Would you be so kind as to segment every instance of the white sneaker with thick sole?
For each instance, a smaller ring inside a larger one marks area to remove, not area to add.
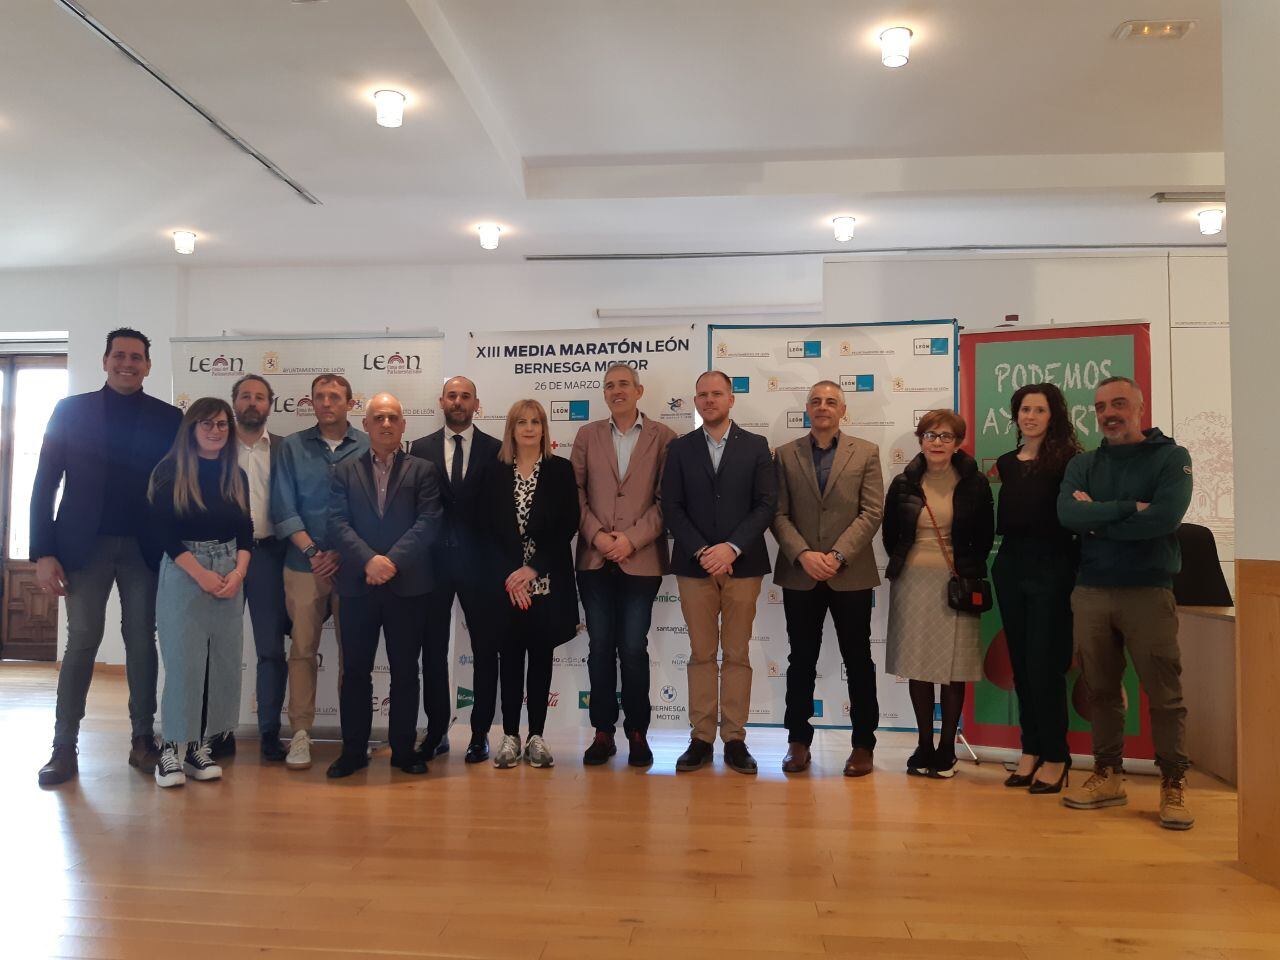
[[[531,766],[538,768],[548,768],[554,766],[554,759],[542,737],[537,735],[531,735],[528,739],[524,752],[524,760]]]
[[[293,733],[285,762],[287,768],[291,770],[305,770],[310,768],[312,764],[311,751],[311,739],[307,730],[301,730]]]
[[[204,781],[222,778],[222,767],[212,760],[210,741],[206,739],[189,745],[185,756],[185,773],[191,778],[198,781]]]
[[[520,737],[513,735],[504,735],[498,749],[493,758],[493,765],[497,768],[502,769],[513,768],[519,764],[521,757],[521,748]]]
[[[159,760],[156,765],[154,775],[157,785],[163,788],[176,787],[184,785],[186,781],[183,765],[179,757],[179,746],[175,743],[167,742],[163,744]]]

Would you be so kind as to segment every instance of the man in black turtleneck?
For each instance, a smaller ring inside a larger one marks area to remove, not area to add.
[[[161,549],[147,531],[146,493],[151,471],[171,446],[183,414],[178,408],[143,393],[142,384],[151,369],[149,338],[134,329],[120,328],[109,332],[102,364],[108,380],[100,390],[68,397],[58,403],[47,425],[31,500],[31,555],[42,592],[66,599],[68,638],[59,675],[53,753],[38,775],[41,785],[59,784],[77,775],[77,740],[96,657],[104,633],[106,608],[113,583],[120,595],[132,734],[129,763],[150,776],[158,757],[152,729],[156,707],[157,656],[155,634],[156,569]],[[60,483],[64,490],[55,517],[54,508]]]

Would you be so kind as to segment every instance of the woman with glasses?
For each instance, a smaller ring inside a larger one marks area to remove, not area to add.
[[[1018,447],[997,459],[1000,488],[997,529],[1003,539],[991,569],[1012,668],[1022,734],[1022,753],[1017,768],[1005,781],[1005,787],[1027,788],[1034,794],[1060,793],[1066,783],[1070,760],[1067,741],[1067,699],[1065,678],[1073,653],[1071,596],[1077,572],[1078,546],[1073,534],[1059,524],[1056,505],[1067,464],[1081,449],[1063,394],[1056,385],[1046,383],[1025,385],[1012,395],[1010,412],[1017,429]]]
[[[947,589],[953,574],[963,578],[985,578],[987,557],[994,539],[993,501],[989,483],[972,457],[958,448],[966,433],[965,420],[949,410],[933,410],[922,416],[916,429],[921,451],[889,485],[881,530],[889,560],[885,577],[891,581],[886,672],[909,679],[909,690],[919,732],[919,745],[908,761],[908,774],[946,779],[955,776],[955,742],[965,695],[965,684],[982,678],[979,636],[980,615],[950,608]],[[941,688],[941,728],[938,744],[934,744],[935,685]]]
[[[223,773],[210,754],[210,739],[233,730],[238,721],[241,683],[243,584],[253,541],[245,472],[238,466],[235,445],[228,441],[235,424],[232,410],[223,400],[205,397],[192,403],[181,423],[173,446],[152,472],[148,494],[154,524],[165,550],[160,566],[156,603],[157,638],[165,673],[161,702],[162,753],[154,774],[159,787],[181,786],[189,776],[197,780],[218,779]],[[202,707],[207,684],[207,718],[202,720]]]

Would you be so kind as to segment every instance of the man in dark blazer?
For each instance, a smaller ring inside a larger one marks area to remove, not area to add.
[[[696,384],[695,404],[704,426],[670,443],[661,487],[665,521],[674,538],[671,566],[678,579],[681,606],[688,628],[691,652],[687,668],[692,732],[689,748],[677,760],[676,771],[696,770],[711,759],[718,717],[726,764],[736,771],[754,775],[758,769],[745,744],[745,725],[749,717],[752,671],[748,653],[756,602],[769,562],[763,534],[773,519],[776,502],[776,475],[767,439],[740,428],[728,418],[734,402],[732,380],[721,371],[702,373]],[[717,678],[717,652],[723,661]]]
[[[434,464],[440,483],[443,518],[441,534],[433,546],[435,586],[429,596],[425,620],[422,658],[423,698],[428,725],[420,752],[426,761],[448,750],[447,732],[454,710],[449,682],[449,654],[454,596],[458,597],[472,637],[475,697],[471,718],[472,736],[464,759],[469,763],[484,762],[489,756],[488,733],[495,715],[498,681],[498,653],[492,632],[483,626],[488,604],[508,602],[504,596],[483,595],[475,500],[487,468],[496,461],[501,442],[472,425],[480,401],[473,381],[459,375],[445,382],[439,402],[446,425],[441,429],[412,443],[409,454]]]
[[[280,723],[288,675],[284,640],[288,623],[284,593],[284,566],[287,541],[276,537],[270,518],[270,483],[283,438],[268,432],[266,426],[275,394],[266,378],[252,373],[238,380],[232,388],[232,404],[235,417],[238,463],[246,473],[254,535],[254,546],[244,584],[245,598],[249,611],[256,654],[256,695],[261,757],[268,762],[282,762],[288,753],[279,739]],[[234,753],[234,736],[229,734],[222,745],[215,744],[214,755]]]
[[[401,403],[389,393],[379,393],[369,401],[363,421],[371,449],[334,467],[327,537],[341,556],[334,587],[341,600],[339,611],[343,665],[339,702],[343,741],[342,752],[326,771],[329,778],[347,777],[368,765],[367,753],[372,721],[372,673],[380,632],[385,633],[391,683],[389,729],[392,765],[409,774],[426,774],[427,764],[414,750],[418,709],[418,663],[427,594],[434,588],[430,547],[439,532],[442,512],[435,466],[400,449],[405,426]]]
[[[78,731],[104,630],[106,608],[113,583],[120,595],[132,734],[129,763],[150,776],[158,759],[153,730],[158,664],[155,631],[155,601],[160,547],[147,526],[147,490],[152,469],[172,445],[183,411],[144,393],[142,385],[151,368],[149,338],[134,329],[122,328],[109,332],[102,364],[108,380],[101,390],[67,397],[57,404],[46,428],[30,505],[31,559],[35,562],[41,591],[66,598],[68,637],[59,674],[52,757],[38,773],[41,785],[59,784],[76,775]],[[55,517],[54,506],[60,484],[64,492]]]
[[[880,583],[871,542],[881,523],[884,491],[877,445],[841,432],[846,403],[841,386],[826,379],[811,387],[806,403],[811,432],[777,449],[778,503],[772,530],[779,546],[773,580],[782,589],[790,651],[786,682],[786,712],[789,747],[782,766],[785,772],[798,774],[809,767],[816,669],[826,615],[830,611],[846,670],[852,727],[852,751],[844,767],[845,776],[863,776],[872,772],[879,713],[875,668],[870,646],[872,591]]]

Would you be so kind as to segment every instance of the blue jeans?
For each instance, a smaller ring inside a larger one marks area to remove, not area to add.
[[[647,731],[650,719],[650,666],[647,645],[653,603],[661,584],[661,576],[629,576],[615,564],[607,562],[601,569],[577,571],[579,590],[589,635],[588,670],[591,690],[589,714],[592,725],[598,731],[613,735],[619,714],[618,691],[618,666],[620,662],[622,686],[621,707],[625,717],[624,729],[627,733]]]
[[[230,732],[238,725],[242,664],[244,589],[227,599],[219,599],[206,592],[166,554],[162,559],[156,601],[156,620],[160,654],[166,672],[161,699],[161,728],[163,741],[182,744]],[[185,544],[200,565],[224,575],[235,568],[237,549],[235,541],[222,542],[189,542]],[[206,687],[207,669],[207,720],[202,730],[202,704]]]

